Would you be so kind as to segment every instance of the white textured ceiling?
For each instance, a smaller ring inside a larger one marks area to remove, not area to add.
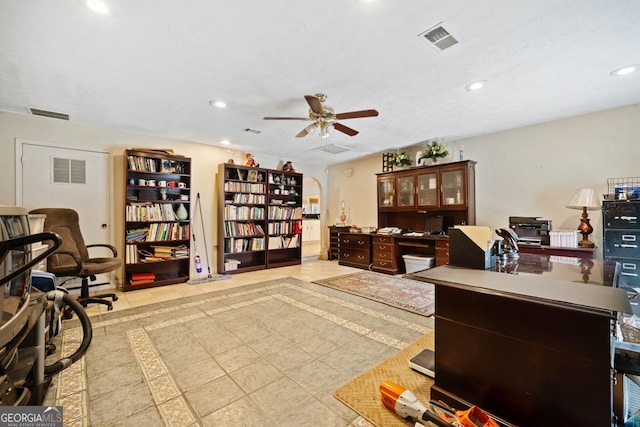
[[[87,10],[83,0],[0,0],[0,110],[26,113],[28,106],[68,113],[74,122],[220,146],[221,139],[231,140],[233,150],[279,155],[282,159],[336,163],[438,137],[446,142],[466,137],[640,102],[640,73],[618,79],[608,76],[617,67],[640,63],[640,2],[636,0],[380,0],[369,2],[354,0],[107,0],[113,14],[104,17]],[[376,108],[380,116],[342,121],[361,133],[353,138],[336,132],[324,141],[317,134],[300,139],[294,136],[309,123],[302,121],[263,121],[262,116],[307,116],[308,107],[302,95],[324,92],[336,112]],[[441,21],[461,43],[439,53],[417,35]],[[349,147],[347,153],[331,154],[312,149],[327,143]],[[463,87],[473,80],[487,80],[486,89],[468,93]],[[225,100],[229,106],[222,111],[209,105],[211,99]],[[260,134],[246,133],[245,127],[260,130]]]

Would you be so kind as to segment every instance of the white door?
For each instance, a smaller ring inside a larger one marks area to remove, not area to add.
[[[19,204],[29,210],[40,208],[71,208],[78,212],[80,220],[80,227],[86,244],[109,243],[110,232],[109,227],[110,197],[109,154],[104,152],[88,151],[49,145],[33,141],[21,143],[22,158],[18,159],[17,172],[22,174],[16,190]],[[111,252],[105,248],[90,248],[91,257],[112,256]],[[109,284],[109,275],[99,275],[95,282],[90,282],[91,285]],[[80,286],[80,279],[65,283],[65,288]]]

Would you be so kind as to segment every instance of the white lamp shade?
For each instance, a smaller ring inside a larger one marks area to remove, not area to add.
[[[597,198],[594,190],[590,188],[582,188],[577,190],[576,190],[566,207],[568,208],[581,210],[585,207],[588,209],[599,209],[601,205],[599,198]]]

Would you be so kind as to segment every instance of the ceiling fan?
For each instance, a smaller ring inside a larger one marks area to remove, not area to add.
[[[334,113],[333,108],[325,103],[326,95],[322,93],[318,93],[315,95],[305,95],[305,98],[310,108],[308,117],[264,117],[265,120],[305,120],[313,122],[297,134],[296,137],[300,138],[310,134],[314,133],[316,129],[320,129],[320,136],[324,138],[328,136],[331,132],[334,129],[350,136],[358,135],[358,131],[337,122],[337,120],[378,116],[378,111],[373,109],[356,111],[341,113]]]

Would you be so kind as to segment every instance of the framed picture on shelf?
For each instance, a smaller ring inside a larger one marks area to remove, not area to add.
[[[248,173],[247,177],[247,181],[253,182],[257,182],[258,180],[258,171],[254,170],[249,170]]]

